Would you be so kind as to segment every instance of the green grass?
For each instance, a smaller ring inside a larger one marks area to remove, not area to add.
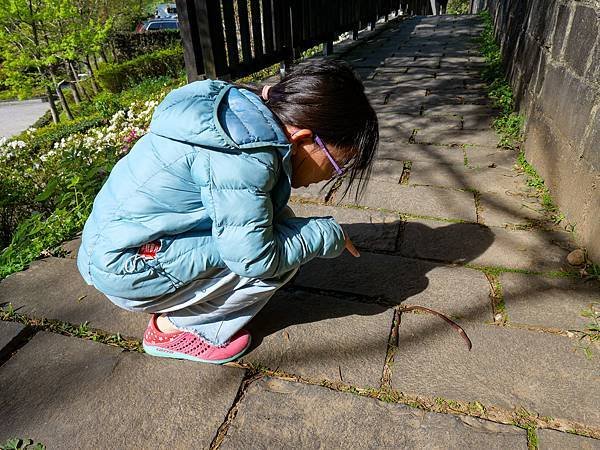
[[[600,302],[595,302],[590,305],[589,309],[586,309],[581,312],[581,316],[588,319],[589,321],[585,328],[578,332],[579,336],[579,341],[580,347],[588,359],[592,359],[593,355],[592,349],[596,343],[600,342]]]
[[[560,211],[558,207],[554,202],[547,187],[542,177],[538,174],[536,170],[526,159],[524,151],[520,151],[517,160],[517,164],[522,172],[527,175],[527,185],[536,191],[544,211],[551,222],[555,224],[558,224],[564,220],[565,216]]]
[[[528,427],[527,430],[528,450],[537,450],[539,447],[539,442],[537,434],[537,431],[535,427]]]
[[[500,134],[499,147],[516,150],[521,150],[517,159],[517,163],[520,168],[528,177],[527,184],[536,190],[546,217],[552,224],[560,224],[565,218],[553,200],[543,180],[532,165],[525,159],[525,154],[521,149],[524,137],[523,135],[524,117],[516,112],[514,98],[512,89],[505,77],[501,51],[495,39],[493,22],[489,12],[485,11],[479,14],[484,23],[484,30],[478,40],[481,52],[486,60],[486,65],[482,72],[482,77],[488,84],[488,95],[492,102],[492,106],[499,109],[500,113],[493,123],[493,128]]]

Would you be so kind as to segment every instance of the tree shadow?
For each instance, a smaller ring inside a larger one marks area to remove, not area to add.
[[[376,315],[403,303],[427,290],[430,284],[427,274],[432,270],[454,263],[466,263],[476,258],[488,249],[494,240],[493,234],[487,227],[474,224],[454,223],[439,227],[430,227],[422,223],[397,221],[393,223],[366,223],[342,224],[345,231],[361,251],[361,258],[353,258],[346,253],[335,259],[316,259],[302,267],[293,281],[279,291],[249,325],[253,338],[253,348],[259,346],[264,338],[290,326],[355,315]],[[439,246],[439,260],[410,259],[415,250],[413,242],[404,242],[403,235],[419,238],[414,241]],[[465,313],[472,319],[489,319],[489,303],[475,312],[465,303]],[[368,252],[374,247],[385,247],[381,241],[395,235],[392,251]]]

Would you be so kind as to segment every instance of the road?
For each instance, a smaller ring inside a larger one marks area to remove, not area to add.
[[[20,133],[29,127],[42,115],[49,109],[48,103],[43,102],[39,99],[19,101],[0,102],[0,136],[10,137]]]

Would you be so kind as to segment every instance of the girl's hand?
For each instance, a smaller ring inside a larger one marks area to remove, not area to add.
[[[356,257],[360,257],[360,253],[359,252],[354,245],[347,234],[344,231],[345,241],[345,248],[352,256]]]

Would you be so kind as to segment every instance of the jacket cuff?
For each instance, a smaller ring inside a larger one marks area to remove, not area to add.
[[[341,226],[337,223],[333,217],[319,219],[321,222],[321,227],[323,230],[323,234],[324,242],[322,254],[320,256],[324,258],[334,258],[339,256],[344,251],[345,245],[345,237]]]

